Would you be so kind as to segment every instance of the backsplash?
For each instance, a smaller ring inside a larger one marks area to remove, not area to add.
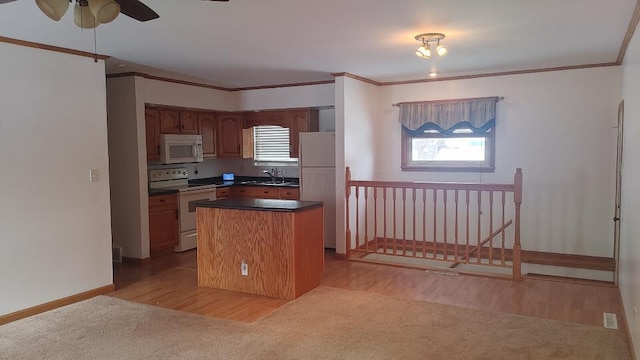
[[[261,171],[266,170],[270,170],[272,166],[255,166],[253,159],[207,159],[203,162],[199,163],[159,165],[148,165],[148,169],[157,169],[181,167],[187,168],[189,173],[189,179],[196,179],[214,177],[218,177],[225,173],[233,173],[238,176],[267,176]],[[273,166],[276,168],[282,172],[282,176],[290,178],[295,178],[299,177],[299,168],[296,166]]]

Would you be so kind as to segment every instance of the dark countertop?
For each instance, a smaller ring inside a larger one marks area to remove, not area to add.
[[[240,186],[259,186],[280,187],[299,188],[299,178],[285,178],[285,184],[264,184],[262,183],[267,182],[271,179],[267,177],[259,177],[237,176],[234,181],[223,181],[221,177],[214,177],[189,180],[189,184],[206,185],[214,185],[217,187]]]
[[[232,209],[266,211],[287,212],[294,212],[323,206],[323,202],[319,201],[306,201],[290,200],[268,199],[246,198],[237,198],[232,197],[218,200],[208,201],[200,201],[196,202],[196,207]]]

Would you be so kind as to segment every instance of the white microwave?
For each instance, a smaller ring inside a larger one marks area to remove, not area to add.
[[[163,164],[186,163],[203,162],[202,135],[196,135],[161,134],[160,149],[160,159]]]

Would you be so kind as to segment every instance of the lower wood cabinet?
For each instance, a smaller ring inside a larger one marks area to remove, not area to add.
[[[278,199],[299,200],[299,189],[290,187],[262,186],[234,186],[231,190],[232,195],[238,197],[264,198],[267,199]]]
[[[231,193],[231,189],[230,187],[226,187],[224,188],[217,188],[216,191],[216,199],[221,199],[229,197]]]
[[[165,195],[155,195],[149,197],[149,237],[150,253],[158,252],[158,251],[172,248],[178,245],[179,235],[178,212],[178,203],[177,194],[167,194]]]

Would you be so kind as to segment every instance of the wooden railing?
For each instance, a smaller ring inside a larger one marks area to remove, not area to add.
[[[521,280],[520,210],[522,199],[522,173],[520,168],[516,169],[513,184],[370,181],[352,180],[350,170],[347,166],[345,175],[346,217],[346,259],[387,263],[391,259],[399,257],[405,260],[405,264],[417,265],[416,259],[422,259],[429,263],[445,261],[451,269],[463,264],[507,268],[511,268],[513,280]]]

